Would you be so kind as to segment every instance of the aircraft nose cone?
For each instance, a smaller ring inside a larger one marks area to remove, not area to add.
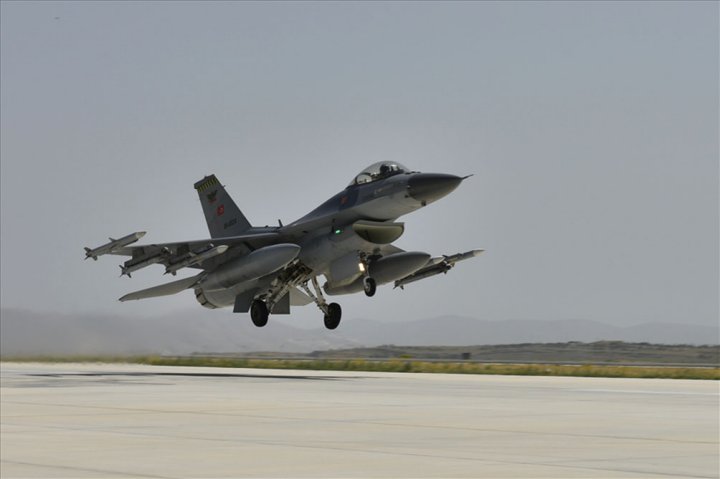
[[[454,175],[437,173],[417,173],[410,177],[408,183],[408,193],[414,199],[424,203],[429,203],[437,200],[445,196],[451,192],[462,182],[463,178]]]

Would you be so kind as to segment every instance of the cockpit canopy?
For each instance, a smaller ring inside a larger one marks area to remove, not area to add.
[[[398,162],[386,161],[382,161],[371,165],[358,174],[350,184],[349,186],[364,184],[386,178],[397,174],[409,172],[407,168]]]

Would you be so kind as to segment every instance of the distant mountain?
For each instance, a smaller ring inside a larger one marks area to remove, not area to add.
[[[343,334],[358,342],[368,345],[386,344],[407,345],[434,345],[455,346],[489,344],[537,343],[576,341],[589,342],[609,340],[666,344],[718,344],[720,340],[720,326],[716,327],[688,324],[662,323],[648,323],[625,327],[587,320],[515,320],[489,321],[453,316],[448,316],[429,319],[391,323],[368,320],[349,321],[341,325]]]
[[[337,331],[299,329],[280,322],[270,322],[264,329],[255,328],[247,317],[189,313],[142,318],[107,315],[71,315],[43,313],[3,308],[0,312],[0,352],[1,356],[34,355],[116,355],[149,354],[183,355],[192,353],[272,351],[301,353],[319,350],[372,346],[385,344],[454,346],[519,343],[612,340],[669,344],[719,344],[720,328],[697,325],[650,323],[626,327],[614,326],[599,322],[582,320],[521,320],[487,321],[453,316],[394,323],[359,319],[347,319]]]
[[[89,314],[71,315],[41,313],[4,308],[0,312],[0,356],[27,355],[120,355],[153,354],[182,355],[197,352],[246,352],[262,350],[270,350],[282,352],[303,352],[321,349],[359,346],[359,343],[334,336],[332,332],[324,330],[310,331],[285,325],[280,322],[271,322],[263,329],[255,328],[246,316],[241,318],[216,315],[186,313],[144,318]]]

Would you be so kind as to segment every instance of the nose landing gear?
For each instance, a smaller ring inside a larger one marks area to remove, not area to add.
[[[376,280],[370,276],[369,270],[370,268],[370,259],[373,257],[368,257],[368,255],[363,252],[359,252],[360,268],[363,275],[363,281],[362,279],[363,287],[364,291],[367,297],[372,297],[376,293],[377,285]]]
[[[375,294],[377,287],[376,280],[369,276],[363,277],[363,288],[366,296],[371,297]]]

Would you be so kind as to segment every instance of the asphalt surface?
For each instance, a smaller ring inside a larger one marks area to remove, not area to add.
[[[668,478],[715,478],[719,477],[720,382],[710,381],[410,374],[159,367],[133,365],[1,363],[0,474],[1,478],[108,477],[198,478],[243,477],[389,477]]]

